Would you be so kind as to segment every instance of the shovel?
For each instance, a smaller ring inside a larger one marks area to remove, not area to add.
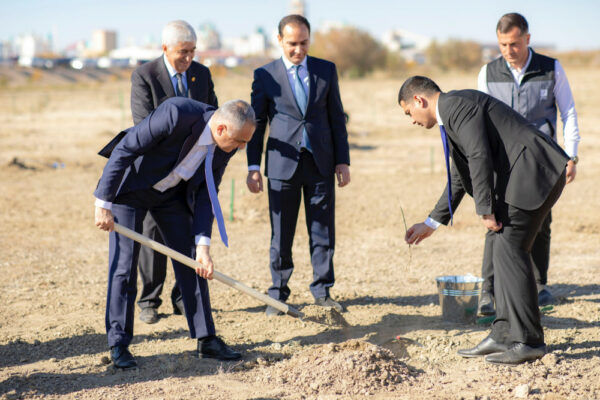
[[[266,304],[271,306],[288,315],[302,319],[305,314],[288,305],[272,298],[240,282],[217,271],[214,271],[213,276],[215,279]],[[195,270],[202,266],[199,262],[176,251],[168,247],[150,239],[132,230],[117,223],[114,223],[114,230],[120,234],[163,254]]]

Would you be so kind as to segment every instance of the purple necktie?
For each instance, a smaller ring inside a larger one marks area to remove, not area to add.
[[[205,163],[205,176],[210,199],[212,205],[213,213],[217,221],[218,226],[220,235],[222,240],[226,247],[228,247],[228,239],[226,231],[223,217],[221,209],[219,202],[212,171],[212,162],[214,154],[214,145],[210,145],[208,148],[208,152],[206,156]]]
[[[447,174],[448,188],[448,203],[451,220],[450,223],[453,224],[452,198],[451,187],[451,178],[449,160],[449,149],[448,142],[447,133],[443,125],[440,125],[441,138],[442,140],[444,151],[445,161]]]

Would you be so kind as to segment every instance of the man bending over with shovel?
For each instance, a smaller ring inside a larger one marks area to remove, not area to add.
[[[145,214],[150,212],[156,221],[167,246],[189,257],[194,257],[203,266],[194,271],[173,259],[174,271],[183,296],[183,301],[191,337],[198,339],[198,355],[203,358],[215,358],[221,360],[235,360],[241,358],[241,354],[234,351],[215,335],[207,281],[213,277],[214,267],[209,251],[214,209],[222,240],[227,247],[227,236],[216,192],[228,162],[237,149],[243,149],[252,136],[255,128],[254,111],[248,103],[240,100],[229,101],[217,110],[211,106],[185,97],[176,97],[165,101],[139,124],[125,131],[105,147],[99,154],[109,157],[95,192],[95,224],[99,229],[110,231],[108,292],[105,321],[111,358],[117,368],[132,368],[138,365],[128,348],[133,336],[134,309],[136,294],[137,265],[140,246],[137,242],[114,231],[114,222],[141,233]]]

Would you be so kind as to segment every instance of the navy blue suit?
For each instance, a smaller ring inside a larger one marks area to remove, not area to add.
[[[268,189],[272,232],[270,255],[270,265],[273,283],[269,291],[269,296],[286,301],[290,292],[287,284],[294,268],[291,251],[302,193],[304,197],[306,218],[314,277],[310,289],[315,298],[328,296],[330,288],[334,283],[333,259],[335,240],[335,224],[334,211],[335,203],[334,180],[335,166],[339,164],[350,164],[349,147],[343,109],[339,91],[337,72],[334,64],[328,61],[308,56],[307,63],[309,86],[307,108],[304,116],[297,104],[282,58],[255,70],[252,87],[251,102],[256,115],[257,125],[253,138],[247,145],[248,165],[260,165],[262,156],[266,125],[270,124],[269,136],[266,145],[265,174],[269,179]],[[311,152],[301,149],[302,133],[305,127],[311,146]]]
[[[214,107],[186,98],[169,98],[139,124],[127,130],[125,135],[113,149],[94,194],[97,198],[113,203],[112,213],[116,222],[141,233],[144,216],[149,212],[155,219],[167,246],[190,257],[195,257],[194,236],[199,234],[210,237],[213,219],[212,208],[205,180],[203,162],[188,182],[182,180],[177,186],[162,193],[153,189],[153,185],[167,176],[184,157],[198,139],[214,111]],[[136,293],[137,262],[140,245],[132,240],[111,231],[109,242],[109,269],[106,323],[109,346],[129,345],[133,334],[133,318]],[[214,335],[215,331],[212,317],[207,282],[191,269],[174,260],[173,265],[177,281],[180,287],[191,337],[196,338]],[[213,174],[218,187],[227,164],[234,152],[226,153],[217,148],[213,160]]]

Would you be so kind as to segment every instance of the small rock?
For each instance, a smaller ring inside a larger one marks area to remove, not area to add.
[[[529,394],[530,390],[530,388],[528,384],[523,384],[514,388],[513,392],[514,392],[515,397],[520,398],[527,398]]]
[[[280,350],[282,347],[283,346],[279,343],[273,343],[271,346],[272,349],[276,350]]]
[[[111,363],[111,361],[108,356],[102,356],[100,361],[102,365],[107,365]]]
[[[558,364],[558,357],[553,353],[547,353],[541,360],[541,362],[546,366],[554,366]]]

